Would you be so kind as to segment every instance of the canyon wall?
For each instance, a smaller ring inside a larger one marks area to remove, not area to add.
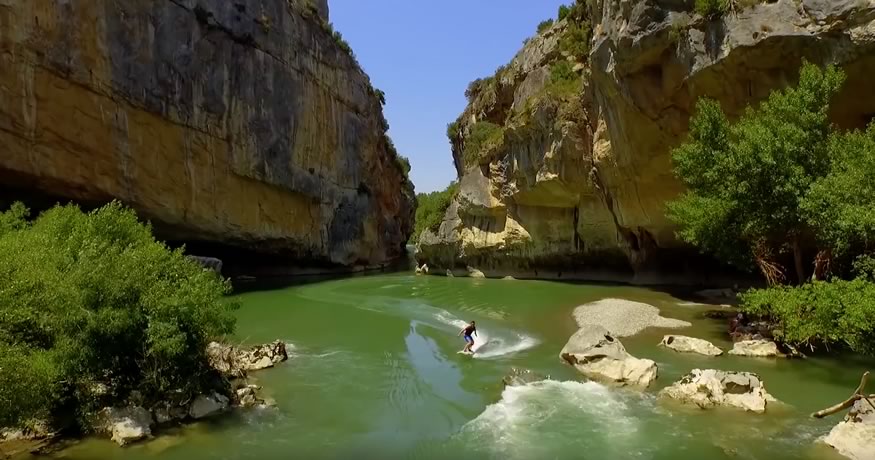
[[[412,186],[389,138],[381,104],[382,94],[374,89],[350,50],[329,25],[327,0],[0,0],[0,187],[8,200],[38,195],[96,205],[118,198],[151,222],[162,239],[211,244],[267,256],[291,266],[349,267],[380,264],[402,255],[411,230],[415,203]]]
[[[803,59],[820,64],[839,64],[849,79],[833,105],[833,121],[842,128],[863,127],[875,114],[875,95],[868,80],[875,68],[875,3],[871,0],[780,0],[739,7],[718,18],[705,18],[695,13],[693,0],[598,0],[579,3],[580,15],[559,20],[528,41],[511,63],[469,92],[469,105],[450,130],[454,159],[459,174],[460,191],[440,227],[424,233],[418,244],[417,259],[436,272],[483,272],[488,276],[511,275],[533,277],[607,279],[642,283],[713,282],[726,271],[675,237],[676,227],[666,216],[665,204],[684,190],[672,173],[671,150],[684,141],[694,104],[700,96],[715,98],[732,118],[778,89],[794,82]],[[502,128],[473,159],[468,149],[485,122]],[[582,56],[568,51],[569,28],[587,28],[587,51]],[[556,88],[555,82],[571,66],[578,77],[571,98]]]

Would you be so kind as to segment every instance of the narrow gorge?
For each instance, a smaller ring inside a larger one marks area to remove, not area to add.
[[[833,102],[832,119],[841,128],[863,128],[875,115],[875,97],[868,79],[875,67],[875,2],[854,0],[733,1],[726,15],[706,17],[696,13],[693,0],[597,0],[578,3],[556,22],[545,22],[510,63],[491,76],[471,83],[467,108],[448,129],[460,187],[441,224],[425,231],[417,243],[417,261],[428,265],[431,273],[477,274],[542,278],[608,279],[646,284],[719,282],[727,272],[720,265],[677,239],[677,226],[666,217],[665,204],[684,190],[672,171],[671,150],[685,140],[695,102],[701,97],[714,98],[731,117],[738,117],[748,105],[764,100],[770,92],[795,82],[803,59],[819,65],[836,64],[844,69],[848,80]]]
[[[90,208],[118,199],[153,224],[157,237],[189,245],[191,250],[243,262],[294,268],[343,269],[381,265],[401,256],[412,228],[415,202],[405,159],[400,158],[386,132],[389,127],[382,113],[383,93],[373,87],[344,40],[330,27],[326,0],[107,0],[85,1],[0,1],[0,205],[20,199],[36,210],[69,200]]]

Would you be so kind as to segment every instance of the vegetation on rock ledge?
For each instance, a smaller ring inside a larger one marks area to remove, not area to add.
[[[418,241],[423,231],[427,230],[436,231],[439,227],[445,214],[447,209],[455,198],[458,192],[458,182],[452,182],[445,190],[428,193],[423,193],[417,194],[417,198],[418,206],[416,211],[414,232],[411,238],[412,243]]]
[[[865,131],[840,132],[829,121],[830,101],[843,85],[844,75],[838,68],[804,64],[798,86],[775,92],[756,109],[748,109],[738,121],[731,124],[716,102],[701,99],[691,123],[690,140],[673,152],[677,174],[690,190],[669,205],[669,214],[681,227],[680,238],[741,268],[758,269],[771,287],[743,295],[743,308],[754,314],[769,317],[778,324],[784,340],[795,344],[847,346],[861,352],[875,352],[871,344],[875,334],[875,288],[868,263],[875,241],[875,188],[868,176],[875,167],[875,123]],[[796,287],[780,286],[795,281]]]
[[[55,207],[31,223],[25,220],[29,212],[20,203],[0,215],[0,426],[25,426],[41,419],[52,423],[74,415],[81,429],[88,429],[87,419],[102,407],[135,402],[146,405],[162,400],[183,401],[209,390],[223,388],[221,378],[209,365],[204,352],[210,339],[233,331],[232,303],[222,298],[230,290],[229,283],[184,256],[181,250],[171,250],[154,239],[149,226],[141,224],[134,213],[115,203],[86,214],[74,206]]]

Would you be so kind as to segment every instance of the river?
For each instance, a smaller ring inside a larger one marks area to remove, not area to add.
[[[105,440],[87,439],[57,454],[61,458],[82,460],[302,459],[340,458],[479,459],[841,459],[831,449],[814,442],[841,418],[813,421],[806,414],[844,399],[854,390],[865,367],[875,368],[874,362],[851,356],[839,359],[775,360],[723,356],[714,358],[678,353],[655,346],[666,331],[652,330],[622,340],[631,354],[656,360],[660,375],[656,384],[644,393],[587,382],[577,372],[559,361],[558,352],[576,329],[571,313],[576,305],[608,297],[642,301],[659,307],[663,315],[693,322],[693,327],[672,332],[705,338],[725,349],[731,346],[724,334],[725,323],[703,318],[706,306],[692,304],[660,291],[637,287],[532,281],[432,277],[392,274],[334,280],[242,294],[236,340],[243,343],[267,342],[279,338],[291,344],[291,361],[253,376],[277,404],[275,409],[247,411],[171,431],[148,443],[122,449]],[[761,375],[769,392],[782,402],[763,416],[727,410],[703,411],[664,404],[655,398],[656,392],[695,367],[753,371]],[[476,320],[479,331],[490,340],[475,359],[457,354],[464,342],[456,335],[462,321]],[[549,375],[551,380],[523,387],[502,388],[501,378],[515,365]]]

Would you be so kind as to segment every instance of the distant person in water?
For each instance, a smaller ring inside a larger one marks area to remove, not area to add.
[[[472,335],[477,335],[475,321],[471,321],[469,324],[462,328],[458,335],[463,336],[466,343],[465,347],[462,350],[462,352],[469,353],[474,353],[471,349],[474,345],[474,341]]]

